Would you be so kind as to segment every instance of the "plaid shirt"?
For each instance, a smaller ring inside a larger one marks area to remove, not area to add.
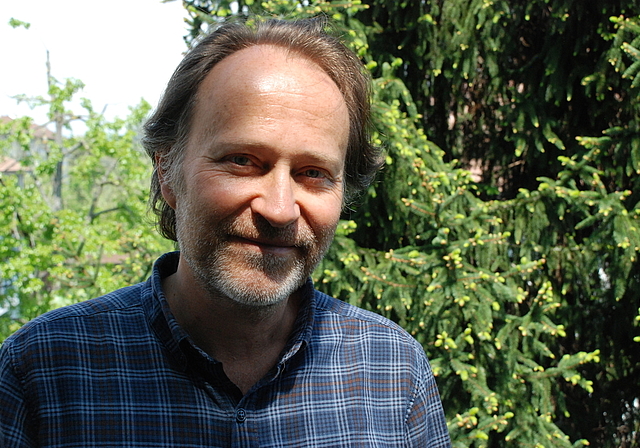
[[[244,396],[226,376],[221,365],[195,346],[173,317],[161,290],[161,278],[175,271],[178,257],[175,252],[159,258],[151,278],[146,282],[117,291],[100,298],[52,311],[30,322],[3,343],[0,351],[0,428],[5,447],[325,447],[369,446],[448,447],[450,442],[435,381],[421,346],[397,325],[377,315],[359,309],[315,291],[310,282],[305,286],[307,300],[298,318],[294,333],[278,364]]]

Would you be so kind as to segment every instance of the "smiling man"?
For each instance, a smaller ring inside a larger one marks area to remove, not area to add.
[[[176,232],[181,254],[176,272],[164,280],[165,295],[178,321],[204,350],[223,364],[227,376],[245,393],[275,365],[288,340],[301,304],[300,289],[327,249],[332,239],[342,207],[344,167],[349,125],[348,111],[342,95],[329,76],[310,60],[271,44],[252,46],[232,54],[213,67],[199,87],[179,178],[173,186],[161,180],[162,196],[176,214]]]
[[[149,281],[117,291],[103,297],[49,313],[29,323],[4,343],[0,355],[0,446],[66,447],[77,446],[159,447],[248,446],[291,447],[389,446],[448,447],[450,442],[435,381],[421,346],[398,326],[384,318],[340,302],[315,290],[309,278],[331,243],[343,205],[349,196],[366,187],[380,164],[380,154],[368,141],[368,82],[359,60],[336,39],[325,32],[325,21],[259,21],[256,25],[226,24],[207,36],[187,55],[170,80],[165,95],[145,128],[144,144],[155,165],[151,198],[163,235],[178,242],[180,251],[159,258]]]

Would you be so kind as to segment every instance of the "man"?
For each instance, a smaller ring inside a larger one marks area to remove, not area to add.
[[[152,205],[158,214],[161,233],[179,243],[180,251],[160,257],[149,280],[84,303],[54,311],[27,324],[3,344],[1,353],[0,420],[4,445],[12,447],[205,447],[250,446],[297,447],[390,446],[441,447],[450,445],[437,388],[422,347],[403,330],[386,319],[345,304],[314,290],[308,277],[330,245],[345,198],[366,186],[379,166],[379,153],[368,143],[368,83],[358,59],[324,30],[323,20],[288,22],[271,20],[250,27],[242,24],[223,25],[198,44],[185,58],[172,77],[159,107],[146,125],[144,144],[156,167],[152,183]]]

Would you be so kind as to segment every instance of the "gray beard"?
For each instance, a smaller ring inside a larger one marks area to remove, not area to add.
[[[333,231],[328,231],[321,235],[316,235],[308,228],[299,229],[295,227],[284,229],[273,228],[259,216],[251,224],[233,221],[219,224],[212,232],[212,238],[205,238],[191,230],[195,228],[206,228],[211,226],[199,219],[191,219],[188,206],[180,212],[176,212],[177,224],[177,234],[182,256],[191,268],[199,283],[213,298],[223,296],[239,304],[252,307],[265,307],[281,303],[302,286],[324,256],[333,238]],[[241,252],[228,241],[229,236],[256,236],[256,234],[268,238],[295,241],[297,253],[295,257],[284,257],[269,253],[251,252]]]
[[[259,271],[274,283],[270,288],[259,287],[247,278],[239,278],[238,273],[234,272],[227,259],[230,255],[228,250],[219,248],[203,263],[192,263],[187,254],[185,256],[198,279],[211,296],[222,295],[242,305],[257,307],[274,305],[285,300],[305,283],[312,270],[316,267],[317,262],[313,264],[313,268],[308,272],[302,259],[297,258],[291,262],[284,261],[279,257],[254,253],[242,255],[245,267],[251,270]]]

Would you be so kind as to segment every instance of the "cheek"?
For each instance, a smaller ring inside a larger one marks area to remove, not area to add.
[[[333,195],[329,198],[325,197],[321,200],[317,200],[307,206],[306,210],[310,225],[324,231],[330,230],[334,230],[339,220],[342,208],[342,195]]]
[[[232,209],[236,209],[248,201],[250,195],[246,186],[239,182],[235,182],[230,179],[221,179],[215,176],[204,179],[196,180],[193,185],[193,190],[195,193],[196,200],[208,214],[214,214],[223,213]]]

